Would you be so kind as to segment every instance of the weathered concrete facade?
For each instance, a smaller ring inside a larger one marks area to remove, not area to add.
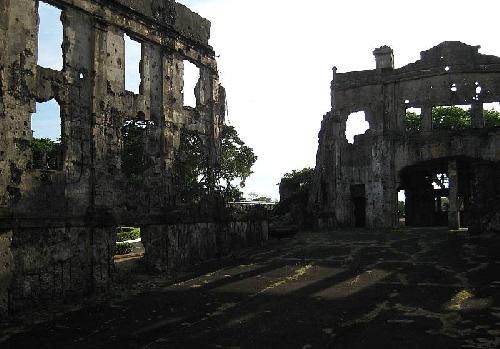
[[[177,202],[174,167],[182,129],[187,129],[199,135],[204,145],[205,153],[202,160],[211,171],[218,166],[220,148],[219,133],[225,115],[225,92],[219,82],[214,50],[208,45],[210,22],[171,0],[50,0],[46,2],[61,9],[64,32],[63,51],[63,70],[57,71],[37,66],[38,0],[0,0],[0,315],[35,302],[51,300],[74,294],[82,294],[107,286],[113,273],[113,256],[116,226],[126,224],[140,225],[145,233],[146,254],[165,247],[147,243],[155,239],[168,241],[171,234],[164,231],[184,222],[175,213]],[[44,102],[53,98],[60,104],[62,125],[60,166],[50,169],[36,169],[33,165],[31,115],[35,110],[35,101]],[[131,183],[122,172],[123,124],[140,120],[145,126],[144,150],[142,157],[145,163],[140,183]],[[141,42],[142,52],[140,94],[125,91],[124,33]],[[200,78],[196,87],[196,108],[185,107],[183,101],[183,61],[193,62],[200,69]],[[211,241],[211,234],[223,230],[220,224],[205,235],[185,228],[177,229],[176,242],[182,234],[188,241],[191,235]],[[189,218],[189,224],[211,224],[214,219],[209,207],[203,216]],[[191,246],[170,241],[175,251]],[[215,254],[219,247],[210,244],[211,254]],[[260,234],[267,236],[266,226],[261,226]],[[150,255],[147,260],[151,266],[157,264]],[[168,237],[154,237],[155,231]],[[189,263],[188,258],[182,258],[182,263]]]
[[[436,205],[442,195],[448,197],[449,203],[447,222],[450,228],[467,227],[472,231],[500,230],[500,129],[496,127],[485,128],[483,116],[483,103],[500,102],[500,57],[478,54],[479,46],[471,46],[458,42],[445,42],[421,53],[421,60],[394,70],[394,58],[392,49],[386,46],[374,50],[376,69],[367,71],[337,73],[335,67],[331,90],[332,110],[325,115],[319,135],[319,145],[314,183],[310,198],[310,207],[316,214],[318,227],[354,226],[379,227],[394,227],[398,225],[398,190],[406,190],[406,224],[416,226],[434,225],[437,221]],[[471,105],[471,126],[464,130],[433,130],[432,111],[434,106]],[[356,136],[353,144],[348,143],[345,134],[349,114],[363,110],[371,128],[364,134]],[[408,133],[404,125],[407,108],[421,108],[420,132]],[[432,176],[441,173],[449,177],[449,188],[436,191],[432,183]]]

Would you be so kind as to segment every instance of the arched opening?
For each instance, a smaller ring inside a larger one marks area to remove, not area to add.
[[[407,167],[401,171],[401,190],[404,190],[405,198],[405,224],[408,226],[448,226],[448,219],[450,196],[450,183],[448,175],[449,171],[449,159],[437,159],[423,162]],[[462,199],[467,195],[464,185],[460,187],[461,191],[457,192]],[[465,176],[465,169],[462,176]],[[458,200],[457,196],[454,200]]]

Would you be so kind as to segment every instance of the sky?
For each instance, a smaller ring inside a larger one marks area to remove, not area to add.
[[[234,126],[246,144],[252,147],[259,158],[253,168],[254,173],[248,180],[244,191],[279,199],[277,183],[285,172],[306,167],[314,167],[321,121],[324,114],[330,110],[330,86],[333,65],[337,67],[339,72],[374,69],[375,63],[372,52],[377,47],[388,45],[394,49],[396,67],[400,67],[419,59],[420,53],[444,41],[458,40],[471,45],[481,45],[481,53],[500,56],[500,41],[497,37],[500,3],[496,0],[469,1],[455,0],[423,0],[419,1],[393,0],[353,0],[349,1],[317,0],[302,1],[294,0],[178,0],[213,23],[210,42],[216,52],[221,80],[227,91],[228,114],[225,121]],[[361,116],[353,127],[362,133],[365,127]],[[56,33],[41,35],[41,40],[48,43]]]

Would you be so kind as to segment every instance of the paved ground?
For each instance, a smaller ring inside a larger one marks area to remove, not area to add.
[[[206,264],[199,273],[175,282],[152,276],[125,288],[116,287],[113,301],[103,301],[50,316],[33,315],[30,320],[40,322],[33,325],[5,324],[0,327],[0,348],[305,348],[500,348],[500,236],[471,237],[466,233],[450,233],[444,230],[427,229],[384,232],[350,231],[325,234],[303,233],[290,238],[270,241],[265,247],[246,251],[243,257]]]

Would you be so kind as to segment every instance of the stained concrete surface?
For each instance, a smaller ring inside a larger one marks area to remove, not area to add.
[[[242,257],[225,259],[206,263],[176,279],[140,274],[140,264],[128,269],[130,274],[121,274],[121,280],[109,295],[73,309],[63,307],[33,310],[31,315],[0,325],[0,348],[322,348],[499,348],[500,341],[500,236],[470,237],[468,233],[429,228],[371,232],[360,230],[324,233],[300,233],[293,237],[273,240],[263,247],[246,250]]]

